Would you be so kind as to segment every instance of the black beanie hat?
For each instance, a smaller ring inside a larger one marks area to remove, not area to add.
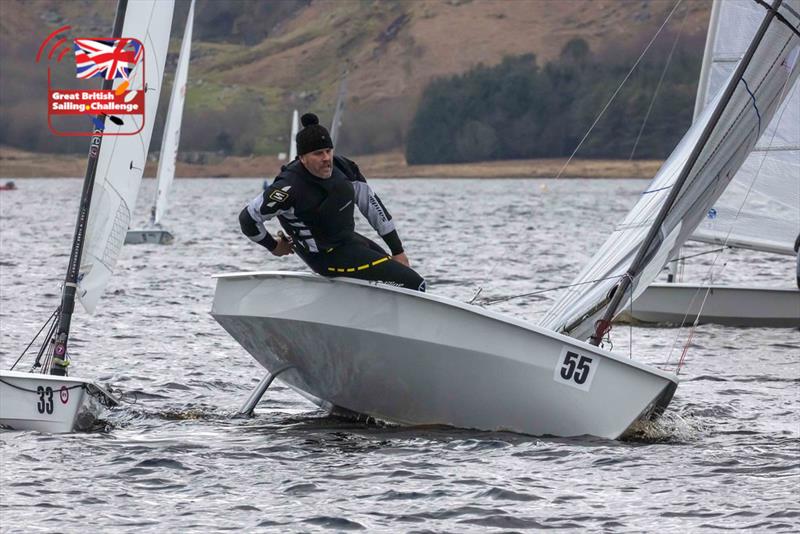
[[[297,155],[303,155],[318,150],[326,148],[332,149],[333,145],[330,134],[324,126],[320,125],[318,117],[312,113],[306,113],[301,117],[301,121],[303,128],[297,133],[296,137]]]

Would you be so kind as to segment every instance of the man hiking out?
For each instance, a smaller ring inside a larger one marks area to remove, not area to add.
[[[286,165],[268,188],[251,201],[241,212],[239,217],[242,233],[278,257],[296,252],[315,273],[325,276],[341,276],[374,281],[421,291],[425,290],[425,280],[411,268],[391,216],[379,198],[372,190],[356,164],[347,158],[334,155],[333,145],[327,129],[320,125],[316,115],[309,113],[300,118],[303,127],[296,136],[298,158]],[[356,205],[390,250],[391,255],[373,241],[355,232],[354,211]],[[276,216],[284,231],[272,236],[263,223]]]

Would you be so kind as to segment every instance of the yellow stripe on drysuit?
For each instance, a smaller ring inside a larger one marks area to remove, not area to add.
[[[378,265],[387,261],[391,258],[385,257],[366,264],[362,265],[355,268],[340,268],[328,267],[328,272],[341,272],[339,273],[347,272],[351,272],[360,271],[369,268],[369,267]]]

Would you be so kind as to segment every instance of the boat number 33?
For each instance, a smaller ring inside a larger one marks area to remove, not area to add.
[[[585,391],[589,391],[599,360],[595,357],[582,354],[569,348],[565,348],[557,362],[554,372],[554,380],[563,384],[578,388]]]
[[[37,391],[38,396],[37,409],[40,414],[53,414],[54,405],[53,400],[53,389],[49,387],[38,386]]]

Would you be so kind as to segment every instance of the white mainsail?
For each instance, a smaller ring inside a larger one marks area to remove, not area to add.
[[[176,163],[180,138],[180,133],[184,106],[192,39],[194,8],[196,2],[192,1],[190,6],[172,89],[161,147],[157,176],[157,182],[152,223],[156,225],[159,224],[166,210],[168,193],[175,175]]]
[[[692,239],[794,256],[793,243],[800,230],[800,81],[795,81],[788,95],[750,154],[725,191],[693,234]],[[708,66],[698,88],[698,107],[705,108],[715,94],[719,92],[745,52],[763,17],[764,8],[751,0],[716,0],[709,33]]]
[[[297,155],[296,136],[299,130],[299,118],[298,111],[294,110],[292,118],[291,132],[290,137],[289,158],[289,162],[294,161]]]
[[[638,297],[655,278],[669,259],[674,256],[724,190],[755,145],[800,72],[797,67],[800,45],[797,29],[800,25],[800,0],[787,0],[779,6],[778,11],[785,21],[772,17],[750,60],[727,100],[723,99],[725,91],[719,92],[698,118],[659,171],[638,202],[575,280],[543,318],[541,325],[583,340],[594,330],[594,322],[604,314],[611,292],[624,277],[631,276],[629,291],[624,294],[623,305]],[[684,173],[686,179],[659,228],[657,236],[647,249],[641,269],[628,273],[652,225],[669,196],[676,181]],[[705,130],[713,124],[706,140],[702,143]],[[691,159],[696,149],[700,151],[693,165]],[[765,20],[767,9],[763,8],[761,20]]]
[[[78,279],[78,296],[87,312],[92,313],[110,278],[124,242],[131,218],[146,161],[162,83],[174,5],[174,0],[129,0],[122,33],[123,37],[137,38],[144,46],[144,70],[140,61],[130,75],[130,87],[142,87],[143,76],[146,83],[144,124],[140,132],[134,135],[105,135],[99,153],[87,230]],[[106,134],[119,132],[123,128],[106,120]],[[141,125],[141,116],[128,115],[125,120],[133,120],[137,127]],[[114,85],[114,89],[123,81],[118,79]]]

